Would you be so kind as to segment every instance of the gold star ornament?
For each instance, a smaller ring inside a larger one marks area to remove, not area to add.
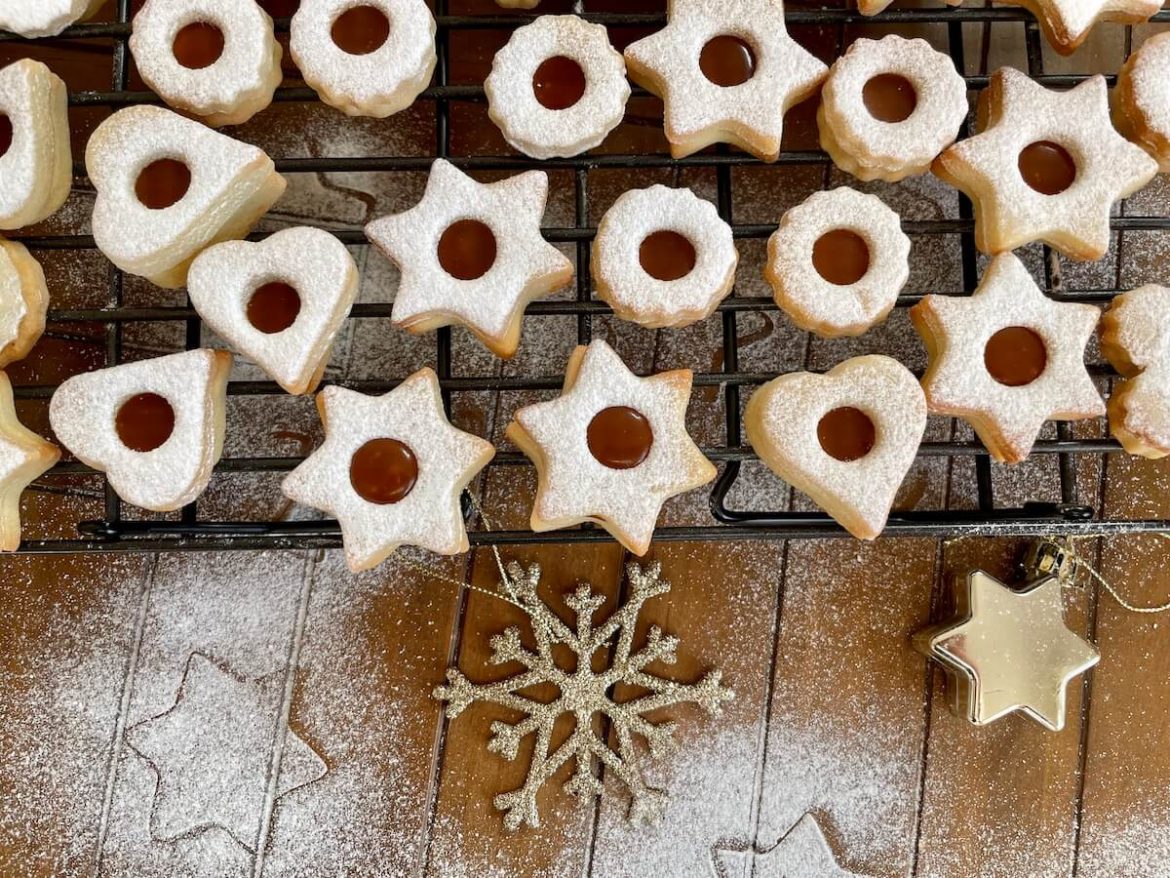
[[[1098,650],[1067,627],[1065,622],[1060,580],[1050,575],[1019,587],[1009,587],[984,571],[976,570],[955,585],[956,621],[921,631],[913,637],[914,648],[941,664],[949,677],[952,710],[976,725],[986,724],[1018,710],[1052,731],[1060,731],[1065,724],[1067,683],[1099,662]]]

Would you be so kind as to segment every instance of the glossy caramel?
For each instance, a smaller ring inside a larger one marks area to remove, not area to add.
[[[173,433],[175,421],[174,409],[165,398],[155,393],[143,393],[132,397],[122,404],[115,417],[115,426],[118,437],[127,448],[139,452],[150,452],[162,446]]]
[[[717,36],[707,42],[701,50],[699,61],[700,70],[709,81],[720,87],[734,87],[749,81],[755,74],[756,60],[754,50],[747,42],[739,37],[730,34]]]
[[[654,441],[653,431],[647,418],[635,409],[623,406],[605,408],[594,416],[587,428],[587,444],[594,458],[607,467],[624,470],[636,467],[648,457]]]
[[[261,332],[271,334],[282,332],[294,323],[301,309],[301,300],[295,288],[284,282],[277,281],[267,283],[257,288],[249,299],[246,308],[246,316],[251,325]]]
[[[642,268],[651,276],[662,281],[674,281],[687,276],[693,269],[696,263],[696,251],[691,241],[679,233],[671,230],[661,230],[648,235],[642,242],[639,249],[639,258]]]
[[[172,49],[175,58],[184,67],[191,69],[203,69],[211,66],[222,56],[225,46],[225,37],[221,30],[213,24],[202,22],[192,22],[179,30],[174,39]]]
[[[870,114],[878,120],[889,123],[901,123],[912,115],[917,105],[917,94],[912,84],[903,76],[891,73],[875,75],[863,87],[863,101]]]
[[[366,442],[354,454],[351,459],[349,473],[351,484],[357,494],[368,502],[379,505],[387,505],[399,502],[409,495],[415,486],[419,474],[417,458],[411,448],[398,440],[390,438],[380,438]]]
[[[532,84],[536,99],[544,107],[551,110],[562,110],[573,106],[582,98],[586,90],[587,82],[584,72],[577,62],[565,56],[554,56],[543,61],[534,72]]]
[[[1049,141],[1041,141],[1029,145],[1021,151],[1018,162],[1019,171],[1027,185],[1036,191],[1046,195],[1056,195],[1066,190],[1075,182],[1077,175],[1077,167],[1075,161],[1065,148],[1056,143]]]
[[[363,5],[350,8],[337,17],[331,28],[331,39],[342,51],[352,55],[366,55],[375,51],[385,44],[390,32],[390,22],[384,13],[377,7]]]
[[[999,330],[987,342],[984,353],[984,362],[988,372],[998,383],[1013,387],[1027,385],[1041,376],[1047,366],[1047,352],[1043,339],[1035,332],[1027,327],[1013,326]]]
[[[850,285],[862,279],[870,268],[870,255],[868,245],[860,235],[848,229],[835,229],[824,234],[814,243],[812,258],[814,267],[824,280],[837,285]]]
[[[182,162],[174,159],[167,158],[158,160],[149,165],[140,172],[135,185],[136,196],[143,205],[150,209],[159,210],[168,208],[181,201],[190,187],[191,175],[189,168]]]
[[[497,244],[494,234],[487,225],[477,220],[460,220],[448,227],[441,236],[437,248],[437,256],[441,267],[454,278],[462,280],[473,280],[481,277],[489,271],[495,262],[497,254]]]
[[[832,457],[843,462],[850,462],[863,458],[873,449],[876,439],[876,432],[872,419],[858,408],[847,406],[833,409],[824,415],[818,423],[817,430],[817,438],[823,450]]]

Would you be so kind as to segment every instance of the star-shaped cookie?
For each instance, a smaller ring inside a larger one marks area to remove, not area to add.
[[[602,340],[575,349],[567,366],[563,394],[556,399],[518,409],[505,435],[536,463],[539,487],[531,517],[532,530],[540,532],[567,527],[587,521],[599,523],[634,554],[643,555],[649,547],[659,513],[665,500],[708,483],[716,476],[716,470],[687,434],[685,419],[692,383],[691,370],[675,370],[642,378],[632,373],[613,349]]]
[[[1110,239],[1109,217],[1112,204],[1145,186],[1157,173],[1157,163],[1139,147],[1124,139],[1111,124],[1107,87],[1103,76],[1094,76],[1065,93],[1047,89],[1013,68],[1002,68],[993,74],[979,101],[979,134],[950,146],[933,164],[933,173],[966,193],[975,204],[976,244],[985,253],[1007,252],[1033,241],[1043,241],[1078,261],[1100,259],[1107,251]]]
[[[839,866],[815,816],[807,812],[774,846],[766,850],[733,846],[716,846],[712,851],[718,878],[737,878],[742,875],[750,875],[754,878],[787,878],[791,876],[815,876],[819,878],[867,878],[861,874],[848,871]]]
[[[1134,24],[1145,22],[1162,8],[1162,0],[1003,0],[1008,5],[1020,6],[1030,11],[1037,19],[1049,42],[1060,54],[1069,55],[1082,45],[1095,25],[1100,22],[1110,22]]]
[[[910,310],[911,320],[927,346],[930,362],[922,381],[931,413],[956,415],[969,421],[994,458],[1002,462],[1019,462],[1027,457],[1045,420],[1077,420],[1103,415],[1106,408],[1083,363],[1084,350],[1097,325],[1100,310],[1092,305],[1052,301],[1041,292],[1019,259],[1009,253],[994,258],[976,291],[969,297],[929,295]]]
[[[373,568],[403,544],[419,546],[443,555],[465,552],[469,545],[458,498],[465,487],[495,454],[492,443],[452,427],[444,413],[437,376],[431,369],[422,369],[405,379],[397,388],[378,398],[330,385],[316,397],[326,434],[325,443],[285,478],[281,490],[292,500],[336,516],[341,527],[347,561],[354,572]]]
[[[784,114],[791,107],[813,94],[828,72],[827,66],[795,42],[787,32],[782,0],[670,0],[666,28],[628,46],[625,55],[629,76],[636,82],[663,98],[665,130],[674,157],[680,158],[719,142],[731,143],[769,162],[779,156]]]
[[[943,665],[952,681],[952,707],[957,714],[978,725],[989,723],[1017,709],[1052,731],[1058,731],[1064,727],[1066,708],[1066,686],[1073,678],[1097,664],[1099,651],[1065,626],[1061,582],[1053,575],[1014,590],[984,571],[975,570],[955,586],[958,621],[924,630],[913,637],[916,648]]]
[[[58,461],[60,453],[57,448],[26,428],[17,420],[11,384],[6,375],[0,371],[0,551],[15,551],[19,546],[21,538],[20,503],[21,495],[30,483],[39,477]]]
[[[393,325],[417,333],[456,323],[464,324],[496,355],[510,358],[518,348],[525,305],[566,285],[573,277],[573,264],[540,235],[548,188],[547,174],[533,170],[493,183],[480,183],[441,158],[433,163],[422,201],[409,211],[375,220],[366,227],[367,238],[399,266],[401,277],[392,312]]]

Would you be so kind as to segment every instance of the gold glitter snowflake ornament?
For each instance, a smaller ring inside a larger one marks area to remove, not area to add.
[[[592,617],[606,600],[584,583],[563,599],[577,617],[574,631],[536,594],[541,572],[537,564],[525,569],[512,562],[503,581],[504,592],[529,615],[536,644],[535,653],[522,644],[519,628],[512,627],[491,639],[493,665],[518,661],[527,670],[497,683],[475,684],[454,667],[447,671],[448,684],[435,688],[434,698],[447,702],[447,717],[453,719],[474,702],[491,702],[526,714],[518,723],[493,722],[488,749],[511,760],[517,757],[521,740],[535,732],[537,745],[522,788],[495,796],[494,806],[505,813],[505,826],[513,831],[525,824],[538,828],[537,793],[562,765],[574,758],[576,771],[564,787],[584,804],[602,793],[602,784],[595,770],[597,760],[626,786],[632,796],[628,816],[631,823],[654,823],[660,817],[667,800],[667,792],[647,786],[639,768],[634,736],[644,739],[653,759],[663,758],[675,749],[673,722],[655,724],[643,716],[648,712],[675,704],[696,703],[710,715],[719,715],[723,702],[733,700],[734,692],[721,685],[721,671],[712,671],[694,685],[665,680],[645,670],[653,662],[675,663],[678,639],[651,625],[642,648],[634,650],[634,634],[639,611],[647,600],[670,591],[670,584],[659,578],[660,566],[627,565],[630,598],[596,628]],[[554,749],[551,745],[554,725],[561,714],[573,714],[576,726],[568,739]],[[538,683],[552,683],[559,688],[559,696],[545,704],[520,693]],[[576,656],[576,670],[566,671],[554,661],[553,646],[566,645]],[[616,748],[593,731],[593,714],[602,714],[611,723]],[[608,668],[594,671],[592,656],[616,638]],[[614,701],[613,688],[620,682],[635,687],[644,694],[622,702]]]

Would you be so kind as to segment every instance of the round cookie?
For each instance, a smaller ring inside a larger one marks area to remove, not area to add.
[[[65,83],[41,62],[22,58],[0,70],[0,229],[16,229],[42,221],[57,211],[68,197],[72,183],[72,156]]]
[[[104,4],[106,0],[0,0],[0,30],[6,30],[28,38],[55,36],[74,23],[91,17],[97,13]]]
[[[40,265],[21,243],[0,239],[0,368],[23,358],[29,353],[44,332],[49,296],[44,275]]]
[[[1115,297],[1100,322],[1101,350],[1108,360],[1125,378],[1116,382],[1108,402],[1108,415],[1111,431],[1129,453],[1155,459],[1170,455],[1170,288],[1154,285],[1146,285]]]
[[[18,420],[11,383],[4,373],[0,371],[0,551],[11,552],[19,548],[21,537],[20,499],[24,489],[59,461],[60,453],[57,448],[23,426]]]
[[[1162,32],[1151,37],[1133,54],[1129,57],[1119,72],[1116,87],[1113,93],[1114,122],[1122,134],[1142,147],[1157,160],[1163,173],[1170,173],[1170,32]]]

